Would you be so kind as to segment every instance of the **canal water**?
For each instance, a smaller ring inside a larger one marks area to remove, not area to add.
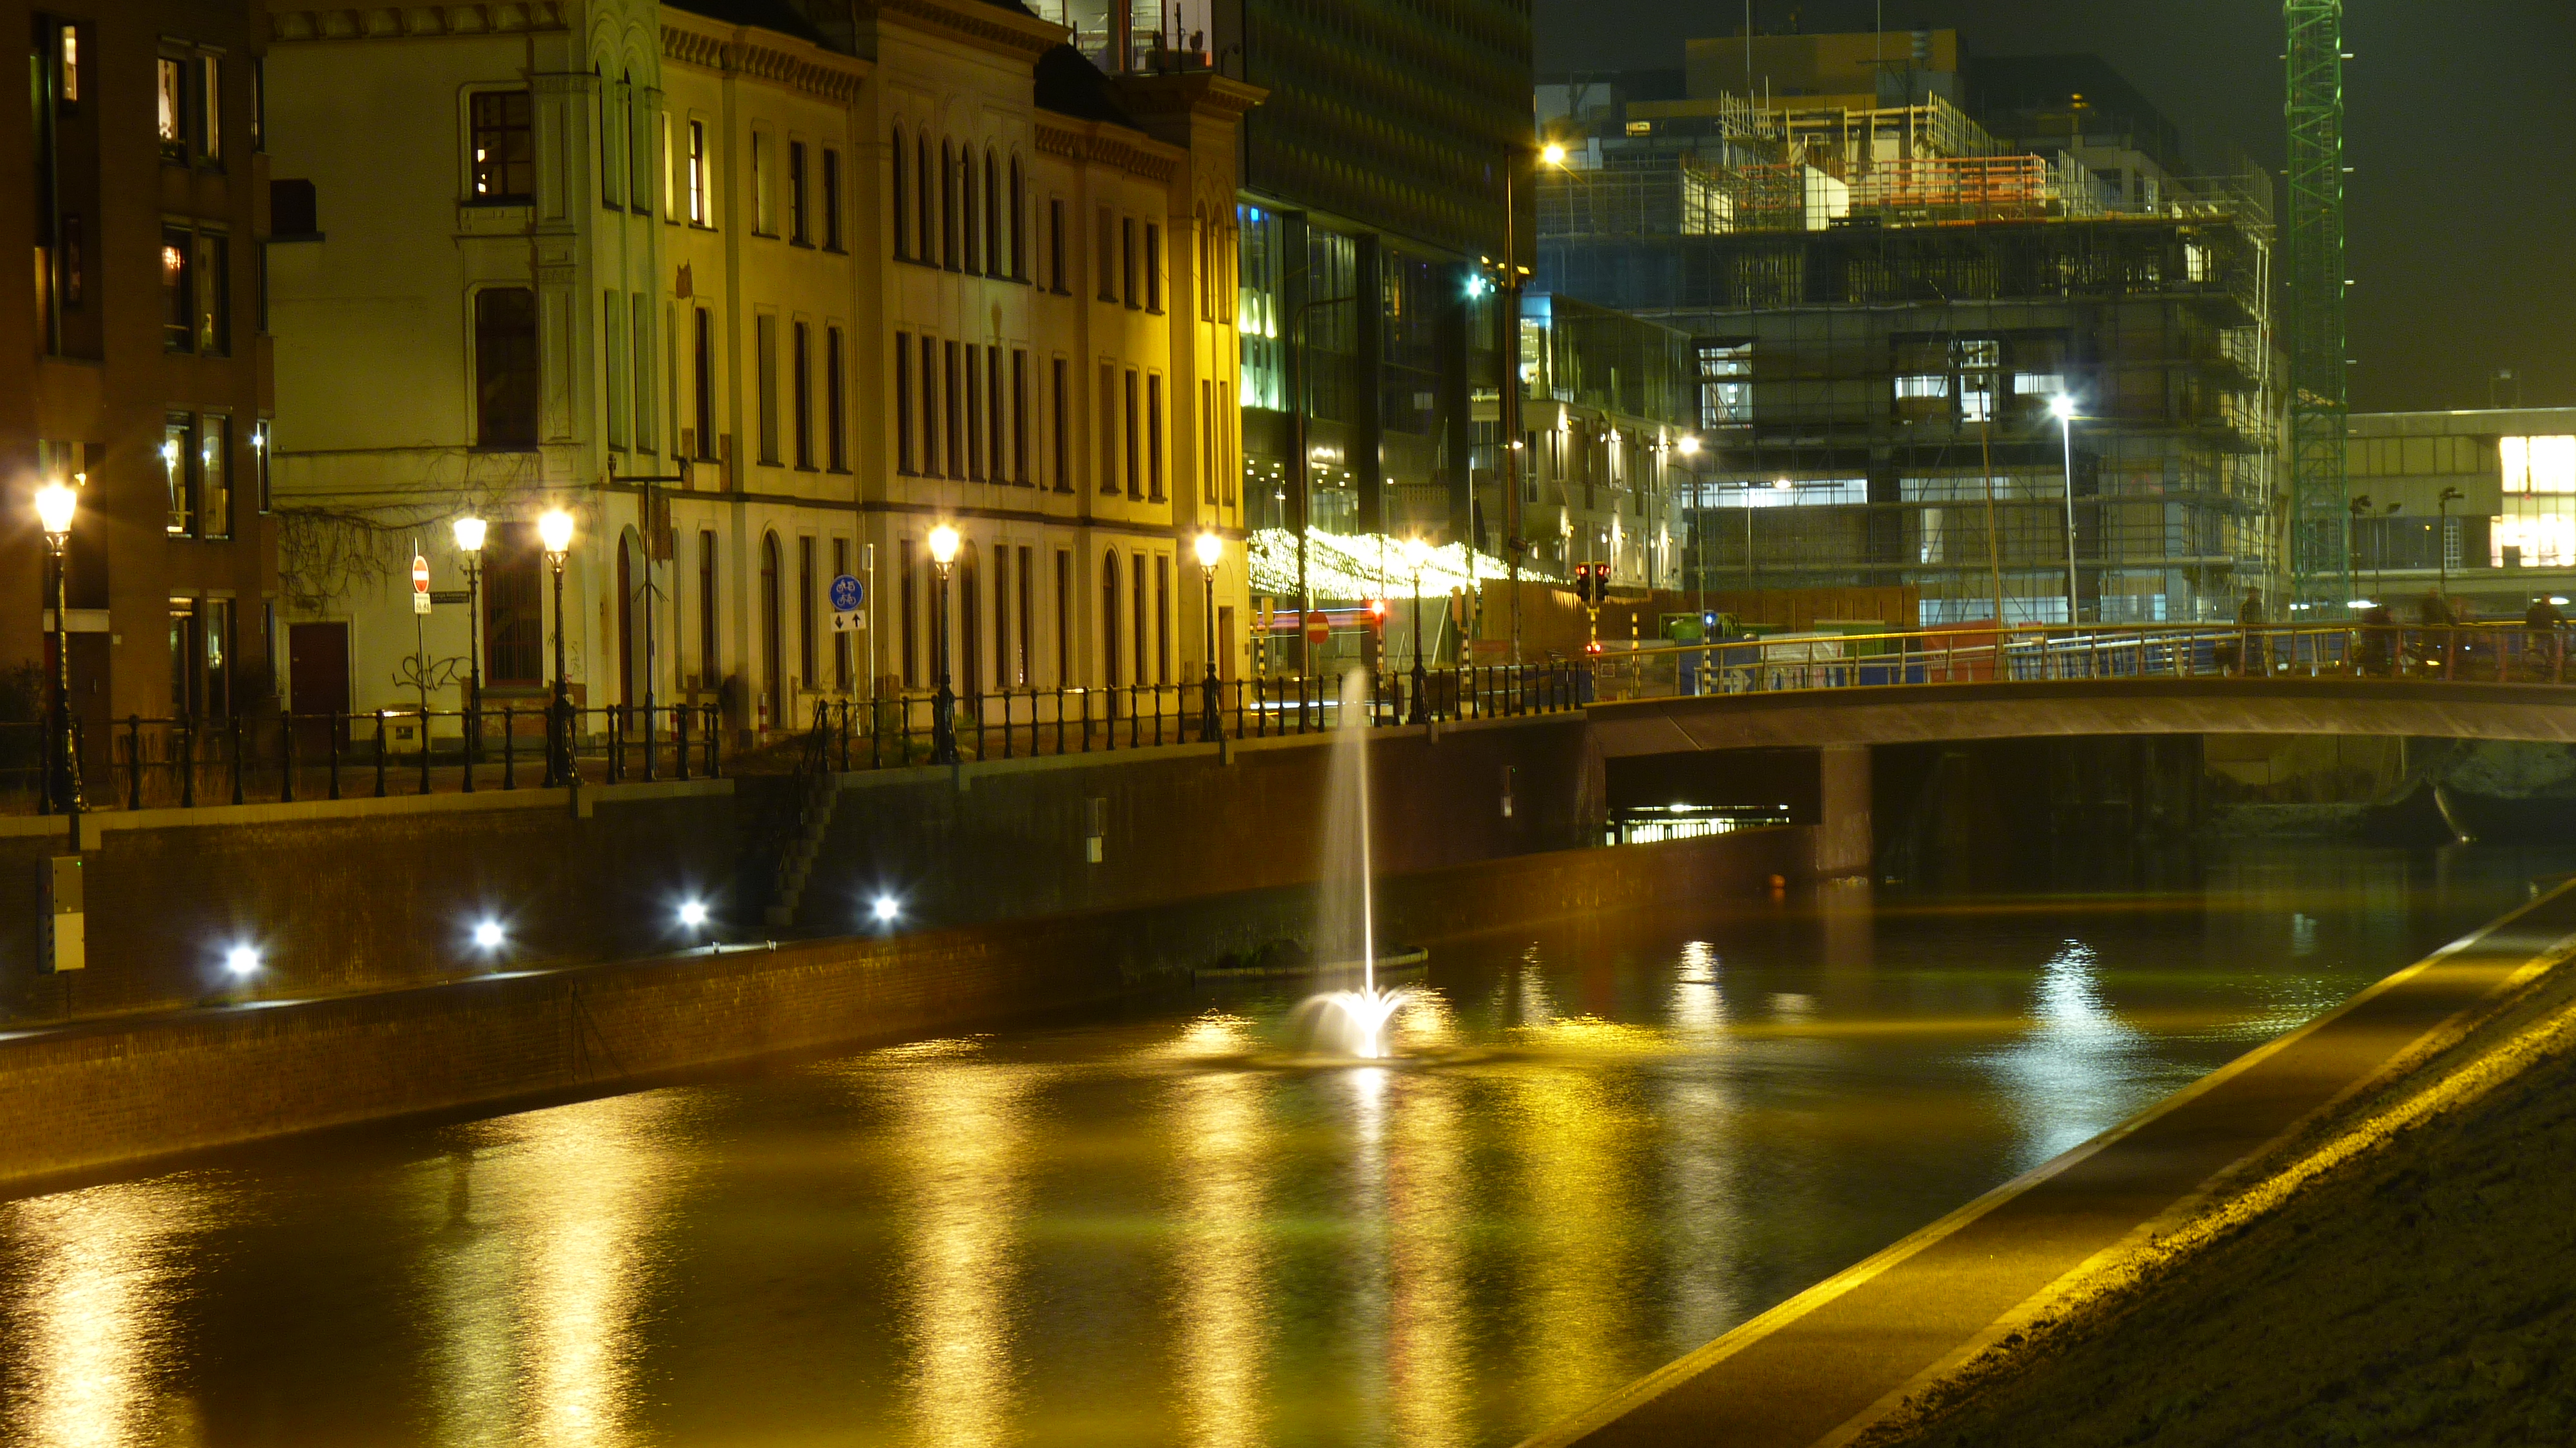
[[[2053,1155],[2510,906],[2563,861],[2498,850],[2409,854],[2300,844],[2220,847],[1996,898],[1857,888],[1501,936],[1441,948],[1383,1063],[1320,1061],[1305,1048],[1296,992],[1260,986],[1197,991],[1079,1020],[894,1045],[493,1119],[336,1133],[215,1155],[178,1169],[0,1204],[0,1441],[21,1445],[1508,1445]]]

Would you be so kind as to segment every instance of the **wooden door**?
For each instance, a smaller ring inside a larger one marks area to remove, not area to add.
[[[347,716],[352,705],[348,627],[345,622],[294,623],[289,626],[290,710],[297,716]],[[330,718],[298,718],[296,722],[296,748],[299,758],[317,761],[329,754],[332,724]]]

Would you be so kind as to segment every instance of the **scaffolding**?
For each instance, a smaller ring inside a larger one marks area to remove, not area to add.
[[[2346,451],[2349,423],[2346,334],[2341,0],[2285,0],[2290,334],[2290,508],[2294,588],[2310,608],[2339,608],[2352,597]]]

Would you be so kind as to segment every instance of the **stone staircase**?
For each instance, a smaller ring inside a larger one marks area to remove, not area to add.
[[[796,923],[802,893],[831,822],[839,793],[838,776],[826,770],[801,775],[794,825],[787,833],[777,856],[765,917],[767,925],[774,930],[792,929]]]

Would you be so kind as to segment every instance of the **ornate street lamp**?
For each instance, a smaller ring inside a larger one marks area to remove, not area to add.
[[[76,747],[70,719],[67,637],[67,544],[78,504],[78,494],[59,478],[38,490],[35,499],[39,520],[47,541],[53,569],[53,600],[55,659],[53,730],[59,743],[48,793],[73,823],[73,840],[78,840],[77,819],[84,807]]]
[[[470,792],[474,788],[473,768],[479,753],[480,696],[479,647],[479,556],[486,540],[487,522],[469,513],[455,520],[452,527],[456,547],[465,555],[469,594],[468,634],[469,638],[469,680],[467,693],[465,726],[466,742],[464,788]]]
[[[566,673],[564,635],[564,573],[568,551],[573,538],[574,520],[564,509],[551,509],[538,520],[539,535],[552,575],[555,618],[553,638],[554,689],[551,711],[547,785],[570,784],[574,778],[572,759],[572,707]]]
[[[949,674],[948,625],[948,588],[952,567],[960,545],[959,533],[951,526],[943,523],[933,528],[926,539],[936,574],[937,588],[933,622],[938,684],[933,707],[932,764],[960,764],[955,727],[955,699]]]
[[[1195,555],[1203,572],[1206,667],[1202,685],[1202,713],[1200,737],[1203,742],[1221,739],[1222,730],[1213,577],[1223,552],[1223,541],[1213,530],[1201,532],[1194,541]]]
[[[1429,551],[1422,539],[1417,536],[1404,540],[1403,552],[1412,573],[1411,625],[1413,639],[1413,659],[1411,671],[1412,701],[1407,723],[1427,725],[1428,717],[1425,702],[1427,680],[1420,629],[1421,575]]]

